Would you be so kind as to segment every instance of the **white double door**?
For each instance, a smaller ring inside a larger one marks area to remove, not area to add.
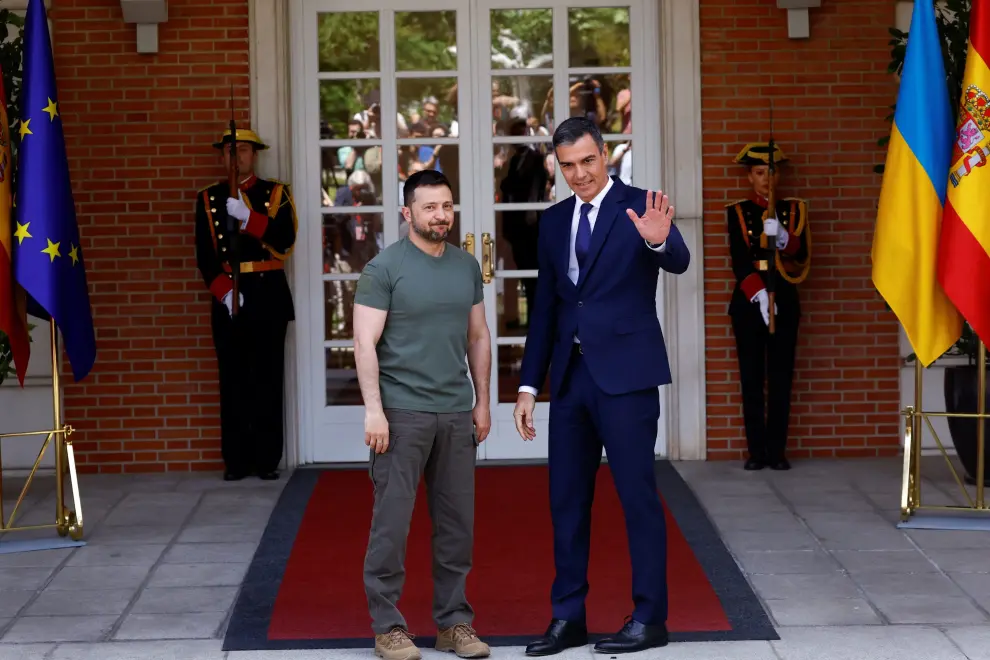
[[[536,246],[541,210],[571,194],[553,159],[550,137],[557,123],[570,116],[585,115],[596,121],[608,144],[612,173],[635,186],[656,187],[659,177],[657,26],[656,0],[421,0],[413,4],[398,0],[303,0],[293,11],[293,102],[304,106],[297,114],[295,148],[306,149],[293,184],[300,210],[300,238],[310,242],[305,258],[308,295],[296,301],[310,306],[300,317],[307,325],[298,360],[303,379],[301,439],[301,463],[366,461],[363,439],[363,406],[354,363],[352,321],[354,285],[365,263],[407,231],[400,215],[402,181],[420,168],[440,169],[452,182],[457,219],[449,240],[474,254],[483,271],[487,317],[494,341],[491,386],[492,432],[479,449],[480,460],[542,459],[547,456],[549,397],[546,391],[537,399],[537,439],[525,443],[517,435],[512,418],[537,271]],[[665,431],[661,423],[657,454],[666,452]]]

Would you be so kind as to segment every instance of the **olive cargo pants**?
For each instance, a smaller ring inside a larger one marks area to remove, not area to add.
[[[466,579],[472,564],[474,515],[476,446],[471,412],[444,414],[388,409],[385,414],[389,424],[389,449],[383,454],[370,454],[370,474],[374,487],[373,513],[364,567],[364,582],[374,634],[385,633],[395,627],[406,629],[406,621],[396,606],[404,585],[407,541],[420,475],[425,475],[429,509],[433,527],[432,544],[434,589],[433,618],[440,629],[460,623],[472,624],[474,613],[466,597]]]

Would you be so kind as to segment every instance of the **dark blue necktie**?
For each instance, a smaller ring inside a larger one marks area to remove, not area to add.
[[[583,263],[589,251],[592,231],[590,226],[589,213],[592,208],[592,203],[584,203],[581,207],[580,216],[575,243],[575,253],[579,268],[583,268]]]

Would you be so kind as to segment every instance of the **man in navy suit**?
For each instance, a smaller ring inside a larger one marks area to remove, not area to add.
[[[542,217],[538,243],[539,274],[521,372],[521,384],[514,413],[516,428],[524,440],[533,440],[535,397],[550,370],[549,476],[556,574],[551,593],[553,617],[544,637],[527,646],[527,655],[549,655],[587,643],[585,604],[594,485],[603,445],[625,516],[633,573],[632,616],[617,634],[594,645],[602,654],[638,651],[667,644],[666,528],[664,514],[657,490],[654,468],[659,412],[659,386],[671,383],[668,357],[655,306],[659,269],[678,274],[687,271],[691,255],[673,221],[674,209],[665,195],[629,186],[607,175],[608,152],[596,125],[579,116],[560,123],[552,137],[557,164],[575,195],[547,209]]]

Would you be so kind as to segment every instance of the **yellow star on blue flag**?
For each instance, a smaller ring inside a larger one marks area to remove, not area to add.
[[[29,0],[23,31],[23,71],[21,94],[21,141],[19,149],[15,216],[18,222],[18,240],[13,243],[14,278],[28,292],[30,312],[43,318],[52,317],[61,333],[75,379],[82,380],[92,369],[96,355],[95,335],[85,270],[85,260],[79,234],[66,154],[61,114],[58,110],[58,98],[48,23],[43,0]],[[72,246],[70,251],[60,246]]]

